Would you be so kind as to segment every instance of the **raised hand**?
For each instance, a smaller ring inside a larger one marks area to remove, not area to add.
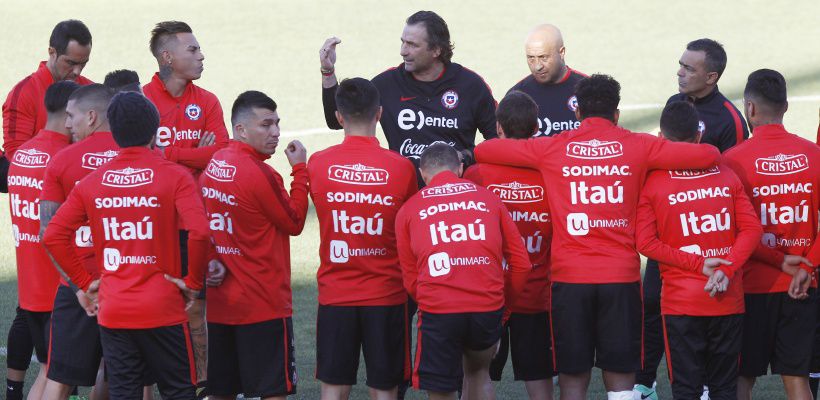
[[[321,66],[321,71],[328,74],[332,73],[335,67],[336,57],[336,46],[341,43],[340,39],[336,37],[331,37],[326,40],[320,50],[319,55],[320,62]]]
[[[306,153],[306,149],[302,143],[298,139],[290,142],[284,152],[291,166],[296,165],[300,163],[305,163],[307,160]]]

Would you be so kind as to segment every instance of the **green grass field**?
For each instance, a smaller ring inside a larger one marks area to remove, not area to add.
[[[563,29],[568,65],[585,73],[603,72],[614,76],[622,85],[621,125],[634,130],[650,131],[656,128],[661,104],[676,91],[677,61],[688,41],[706,36],[723,42],[730,60],[719,88],[730,98],[739,99],[748,73],[763,66],[781,71],[788,81],[791,104],[784,124],[792,131],[812,139],[817,128],[820,99],[820,26],[816,19],[820,12],[820,2],[797,0],[784,5],[761,1],[732,2],[694,1],[681,3],[638,1],[600,2],[523,1],[507,3],[488,1],[458,2],[303,1],[173,2],[132,1],[124,2],[93,0],[70,3],[5,0],[0,18],[0,48],[5,61],[0,76],[0,94],[4,96],[18,80],[31,73],[46,56],[49,33],[56,22],[73,17],[85,21],[94,35],[93,55],[83,75],[99,82],[111,70],[123,68],[135,69],[146,83],[157,68],[147,48],[148,33],[156,21],[182,19],[192,26],[206,56],[204,77],[197,83],[218,95],[227,110],[238,93],[250,89],[263,90],[277,101],[285,135],[300,139],[312,152],[340,142],[342,134],[323,132],[324,124],[321,106],[318,51],[325,38],[334,34],[344,40],[338,49],[337,75],[370,77],[399,62],[399,39],[405,18],[419,9],[435,10],[447,20],[455,46],[454,60],[482,74],[498,98],[528,73],[523,53],[523,40],[529,29],[538,23],[551,22]],[[318,399],[318,382],[313,378],[318,230],[312,208],[303,234],[292,240],[294,317],[299,374],[298,399]],[[13,241],[8,228],[6,234],[0,235],[0,346],[4,346],[16,299]],[[765,377],[756,385],[755,398],[776,399],[785,397],[778,377]],[[526,398],[522,384],[514,383],[510,374],[498,387],[499,399]],[[589,396],[593,398],[605,397],[600,377],[596,373]],[[671,398],[663,367],[659,374],[660,398]],[[277,153],[271,163],[287,177],[289,169],[283,156]],[[351,398],[366,398],[368,392],[360,385]],[[1,212],[0,226],[9,227],[8,212]],[[410,398],[424,398],[420,393],[412,393]]]

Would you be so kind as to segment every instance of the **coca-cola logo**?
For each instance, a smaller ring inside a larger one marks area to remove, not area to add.
[[[328,168],[328,179],[332,181],[358,185],[384,185],[388,183],[389,173],[384,169],[372,167],[358,163],[351,165],[333,165]]]
[[[399,151],[401,155],[407,158],[420,159],[422,153],[430,146],[434,144],[441,143],[447,144],[451,146],[455,146],[454,142],[435,141],[431,143],[427,144],[415,143],[415,145],[409,137],[403,141]]]
[[[425,198],[454,195],[467,192],[472,192],[476,191],[476,186],[471,183],[461,183],[449,184],[450,183],[433,187],[427,187],[421,191],[422,197]]]
[[[226,182],[232,182],[234,179],[236,171],[236,167],[222,160],[212,159],[209,163],[206,168],[205,175],[217,181]]]
[[[120,170],[110,170],[105,172],[103,176],[102,183],[103,185],[111,187],[134,187],[146,185],[152,183],[154,174],[153,170],[149,169],[135,169],[130,167]]]
[[[763,175],[785,175],[797,173],[809,169],[808,157],[804,154],[791,155],[779,154],[774,156],[765,158],[759,158],[755,161],[756,173]]]
[[[544,198],[544,190],[542,186],[524,184],[514,181],[509,183],[488,185],[487,188],[497,195],[504,203],[530,203],[542,201]]]
[[[104,152],[91,153],[87,153],[83,154],[82,159],[82,167],[91,170],[95,170],[108,162],[118,155],[118,151],[109,150]]]
[[[623,155],[623,147],[620,142],[615,141],[603,142],[596,139],[584,142],[571,142],[567,144],[566,155],[570,157],[584,159],[605,159],[618,157]]]
[[[677,170],[669,171],[670,177],[673,179],[695,179],[720,173],[719,166],[715,166],[707,169],[691,170]]]
[[[25,168],[44,168],[50,160],[49,154],[33,149],[25,149],[16,151],[11,162],[15,165]]]

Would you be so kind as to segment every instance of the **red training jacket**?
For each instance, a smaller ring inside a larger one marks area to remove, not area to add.
[[[219,258],[228,269],[222,285],[208,289],[208,321],[224,324],[248,324],[274,319],[292,316],[291,271],[289,237],[298,235],[304,227],[308,204],[307,170],[304,163],[293,166],[290,196],[285,189],[280,175],[264,161],[270,157],[241,142],[231,141],[228,147],[217,152],[200,178],[201,189],[210,221],[210,230]]]
[[[403,287],[401,271],[396,248],[395,217],[401,207],[417,190],[416,172],[412,163],[397,153],[381,147],[375,137],[345,136],[343,142],[314,154],[308,162],[311,197],[315,205],[320,231],[320,264],[317,274],[319,303],[323,305],[358,306],[382,306],[404,304],[407,300],[407,294]]]
[[[214,94],[190,82],[180,97],[173,97],[166,89],[164,84],[157,73],[150,82],[143,86],[143,91],[146,97],[154,103],[160,113],[160,125],[157,131],[156,140],[156,145],[164,149],[165,158],[185,166],[197,177],[206,166],[215,152],[228,145],[228,135],[224,120],[222,108],[218,99]],[[207,133],[215,133],[215,143],[211,146],[199,148],[198,143],[202,136]]]
[[[129,147],[121,150],[118,156],[83,179],[74,189],[53,218],[45,233],[44,244],[77,287],[86,290],[94,278],[83,267],[71,244],[76,228],[90,220],[98,269],[101,273],[98,322],[102,326],[114,329],[142,329],[176,325],[187,321],[184,299],[177,286],[164,278],[165,274],[180,278],[181,273],[177,219],[184,221],[189,229],[189,273],[185,278],[186,285],[195,291],[202,288],[210,243],[204,209],[194,181],[186,170],[144,147]]]
[[[19,82],[14,87],[9,93],[2,107],[4,150],[10,161],[15,151],[23,144],[45,127],[47,116],[44,101],[46,89],[55,81],[47,66],[46,61],[42,61],[36,71]],[[94,82],[80,75],[75,81],[81,85],[87,85]]]
[[[818,211],[820,207],[820,196],[817,191],[820,184],[820,147],[809,141],[786,131],[782,125],[755,126],[752,138],[725,153],[729,166],[733,168],[742,181],[759,217],[764,230],[762,238],[753,256],[744,266],[744,285],[746,293],[775,293],[788,291],[791,276],[783,272],[780,267],[786,254],[806,256],[815,267],[820,264],[820,246],[817,242],[818,228]],[[814,268],[803,266],[807,271],[814,273]],[[816,280],[811,284],[816,287]]]
[[[527,284],[510,309],[512,313],[538,313],[550,310],[550,295],[549,256],[552,228],[547,205],[543,180],[540,173],[535,170],[488,164],[475,164],[464,172],[464,178],[483,186],[497,195],[505,205],[523,238],[532,267]]]
[[[429,184],[405,203],[396,217],[396,237],[405,288],[416,301],[421,311],[435,313],[487,312],[498,310],[506,304],[514,304],[517,295],[524,290],[531,266],[519,232],[500,199],[490,191],[458,177],[450,171],[444,171],[433,177]],[[507,261],[506,272],[503,263]]]
[[[59,150],[69,145],[69,136],[53,131],[41,130],[36,136],[21,146],[11,158],[8,174],[9,201],[12,227],[16,248],[18,299],[21,308],[32,312],[46,312],[52,310],[55,296],[60,277],[39,239],[40,223],[39,201],[46,167]]]
[[[65,202],[69,194],[73,189],[83,178],[115,157],[120,149],[114,140],[111,132],[94,132],[83,140],[73,144],[58,152],[46,169],[40,201]],[[76,231],[74,243],[78,253],[83,260],[88,273],[92,274],[95,278],[99,276],[99,271],[94,259],[94,252],[90,227],[86,223]]]
[[[670,142],[651,135],[635,133],[617,126],[612,122],[602,118],[592,117],[584,119],[578,129],[567,131],[555,137],[542,137],[525,140],[503,139],[485,141],[476,148],[475,155],[478,162],[533,168],[539,169],[547,186],[547,195],[553,228],[551,277],[553,282],[578,283],[624,283],[640,281],[640,260],[635,247],[635,219],[639,192],[648,170],[656,169],[706,168],[715,164],[720,152],[713,146]]]
[[[663,315],[716,316],[744,313],[742,274],[736,274],[755,249],[762,233],[762,229],[740,181],[731,169],[721,164],[705,170],[654,171],[649,174],[642,190],[637,211],[636,238],[638,250],[649,258],[658,260],[662,278],[661,311]],[[704,288],[709,278],[702,273],[704,258],[720,257],[733,263],[728,266],[719,267],[730,280],[728,290],[711,298]]]

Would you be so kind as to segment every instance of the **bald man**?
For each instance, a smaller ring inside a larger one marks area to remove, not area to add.
[[[560,30],[552,24],[537,25],[528,35],[525,44],[525,53],[531,74],[519,81],[510,91],[518,90],[529,94],[535,101],[539,107],[538,124],[538,131],[535,136],[553,136],[563,131],[577,128],[580,124],[575,115],[577,104],[575,96],[575,84],[587,75],[572,69],[566,65],[565,58],[566,50]]]

